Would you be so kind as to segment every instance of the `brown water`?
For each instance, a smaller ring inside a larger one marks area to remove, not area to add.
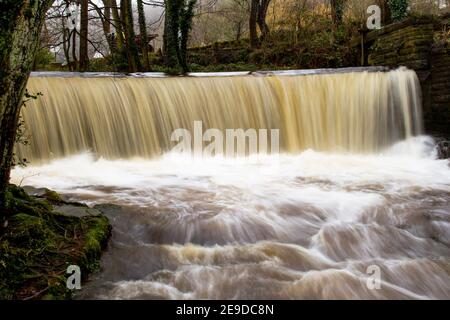
[[[420,130],[420,107],[417,102],[415,75],[407,70],[389,73],[330,75],[298,77],[264,77],[180,79],[88,79],[32,78],[33,89],[42,86],[47,92],[34,108],[28,106],[25,115],[37,147],[21,151],[42,163],[13,170],[13,180],[28,185],[49,187],[73,199],[93,204],[116,203],[120,208],[108,206],[106,210],[114,227],[112,241],[102,260],[102,271],[93,277],[78,295],[80,299],[102,298],[127,299],[163,298],[262,299],[392,299],[450,299],[450,171],[448,160],[436,160],[431,137],[415,136]],[[224,123],[232,128],[280,128],[283,154],[235,158],[216,157],[197,159],[184,154],[168,153],[158,156],[169,144],[163,132],[201,119],[211,127]],[[374,267],[380,270],[380,289],[374,289],[367,283]],[[136,126],[128,116],[134,107],[142,115]],[[111,93],[110,104],[102,104],[107,92]],[[159,103],[150,101],[157,98],[166,97]],[[45,123],[44,119],[52,119],[52,124]]]
[[[43,92],[43,97],[30,102],[22,114],[31,134],[31,146],[18,148],[18,156],[37,162],[71,155],[88,150],[110,159],[138,157],[151,158],[165,153],[175,145],[171,140],[172,132],[179,128],[185,128],[193,132],[194,121],[202,121],[204,129],[213,128],[223,131],[227,129],[280,129],[281,149],[286,152],[297,153],[310,148],[323,151],[377,152],[397,141],[412,136],[421,131],[421,122],[418,81],[414,71],[398,70],[390,72],[359,72],[335,74],[297,76],[269,76],[134,78],[31,77],[27,88],[32,92]]]

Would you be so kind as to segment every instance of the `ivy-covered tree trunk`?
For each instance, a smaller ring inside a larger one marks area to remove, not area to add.
[[[388,0],[388,7],[391,18],[393,22],[399,21],[406,18],[408,14],[408,12],[409,0]]]
[[[121,0],[121,10],[123,26],[125,31],[125,39],[127,51],[128,65],[128,72],[135,72],[141,70],[141,66],[139,58],[139,52],[136,44],[135,37],[133,17],[131,0]]]
[[[1,61],[0,68],[0,180],[0,220],[5,219],[6,211],[5,191],[9,181],[11,168],[13,161],[13,152],[22,100],[39,41],[40,32],[45,19],[46,13],[54,0],[25,0],[21,1],[15,0],[1,0],[0,5],[0,57]]]
[[[344,9],[345,4],[345,0],[332,0],[330,1],[331,7],[331,14],[334,27],[338,27],[342,24]]]
[[[116,0],[109,0],[111,7],[112,16],[115,29],[115,34],[116,44],[118,49],[122,49],[124,45],[124,36],[121,18],[119,13],[119,9]]]
[[[139,18],[139,22],[140,36],[141,44],[142,60],[145,72],[150,70],[149,54],[148,47],[148,38],[147,31],[145,14],[144,10],[143,1],[141,0],[137,0],[138,14]]]
[[[178,67],[179,47],[178,36],[179,38],[179,18],[180,14],[181,6],[183,0],[166,0],[165,11],[165,35],[164,33],[165,41],[164,54],[165,62],[166,66],[171,69],[174,69]]]
[[[194,14],[194,7],[197,0],[188,0],[187,4],[185,4],[181,11],[180,24],[180,36],[181,34],[180,43],[180,51],[179,60],[181,68],[183,73],[187,73],[189,70],[187,59],[187,48],[189,37],[189,33],[192,26],[192,22]]]
[[[194,14],[194,8],[197,0],[166,0],[164,43],[164,53],[166,66],[171,69],[181,68],[182,72],[185,73],[189,71],[187,60],[187,46],[193,18]]]

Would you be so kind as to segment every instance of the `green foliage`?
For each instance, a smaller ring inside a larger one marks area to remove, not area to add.
[[[191,64],[191,67],[192,71],[197,72],[223,72],[244,71],[257,71],[261,69],[273,69],[273,67],[269,66],[260,67],[254,64],[240,63],[228,63],[226,64],[214,64],[206,66],[203,66],[195,64]]]
[[[335,18],[334,16],[335,21],[337,24],[341,24],[343,19],[346,2],[345,0],[334,0],[332,2],[334,6],[335,14]]]
[[[112,72],[117,71],[120,65],[121,70],[119,71],[126,71],[127,66],[127,62],[123,60],[119,65],[116,60],[115,62],[113,59],[114,56],[109,56],[105,58],[98,58],[90,59],[88,69],[91,72]]]
[[[395,21],[399,21],[407,17],[408,13],[407,11],[408,9],[408,0],[388,0],[388,4],[391,11],[391,16],[394,22]]]
[[[253,50],[248,50],[248,40],[219,42],[200,48],[190,48],[189,53],[189,60],[195,65],[191,65],[192,71],[250,71],[267,69],[304,68],[333,68],[353,66],[359,64],[359,54],[352,43],[352,40],[357,40],[359,36],[358,30],[359,26],[358,22],[348,21],[338,26],[334,26],[332,21],[328,18],[314,15],[312,24],[306,28],[302,28],[296,31],[274,30],[262,43],[259,49]]]
[[[48,48],[41,48],[36,52],[35,61],[35,66],[37,70],[48,69],[49,69],[51,63],[56,61],[55,60],[54,54],[52,54]]]
[[[107,59],[108,63],[112,68],[112,71],[123,72],[128,72],[129,68],[128,55],[127,49],[124,45],[124,47],[120,47],[115,50],[114,51]],[[91,68],[92,71],[95,67],[95,65],[89,68]],[[106,70],[101,70],[104,71]]]

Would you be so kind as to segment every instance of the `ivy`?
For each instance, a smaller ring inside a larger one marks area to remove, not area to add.
[[[391,16],[393,21],[399,21],[407,17],[408,13],[408,9],[409,1],[407,0],[388,0],[388,4],[391,12]]]
[[[187,55],[187,45],[189,33],[191,29],[193,16],[194,16],[194,8],[197,0],[166,0],[166,16],[165,47],[166,53],[165,51],[166,66],[171,69],[175,69],[181,67],[182,72],[184,73],[188,72]]]

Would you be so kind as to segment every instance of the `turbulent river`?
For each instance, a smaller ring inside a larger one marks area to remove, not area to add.
[[[14,170],[14,177],[26,184],[48,187],[90,204],[111,203],[122,206],[121,210],[111,210],[109,216],[114,228],[112,240],[102,260],[103,270],[81,291],[80,298],[115,298],[128,299],[167,298],[188,299],[201,298],[228,299],[237,298],[267,299],[292,298],[296,299],[365,298],[450,298],[450,169],[446,160],[434,160],[431,140],[424,136],[401,142],[382,155],[362,156],[321,153],[310,150],[294,156],[287,155],[260,157],[256,159],[210,159],[194,160],[181,155],[169,154],[158,160],[122,160],[110,161],[83,154],[41,166]],[[368,267],[373,265],[380,267],[380,289],[368,289]]]
[[[72,200],[95,205],[103,204],[113,226],[112,240],[102,258],[102,270],[91,278],[76,296],[81,299],[433,299],[450,298],[450,169],[448,160],[437,160],[433,138],[423,135],[416,75],[410,70],[386,72],[352,72],[329,75],[260,76],[169,78],[85,78],[36,75],[30,79],[29,90],[43,92],[44,96],[28,105],[22,114],[32,139],[30,147],[17,146],[18,155],[32,160],[31,166],[13,170],[13,182],[56,190]],[[246,157],[226,157],[220,156],[197,158],[171,151],[170,133],[177,128],[191,128],[194,120],[202,120],[206,128],[280,128],[280,154],[252,154]]]

